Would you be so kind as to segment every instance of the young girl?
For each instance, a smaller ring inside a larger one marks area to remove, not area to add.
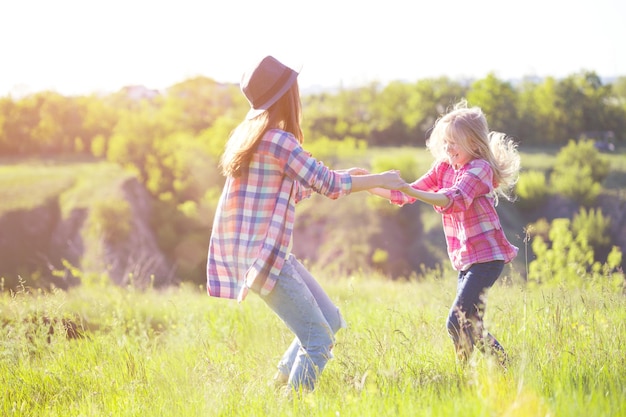
[[[453,266],[458,272],[457,294],[447,320],[448,331],[453,341],[459,359],[466,362],[475,346],[494,354],[503,363],[507,360],[504,350],[498,341],[484,329],[483,320],[486,304],[486,292],[498,278],[504,266],[516,256],[518,249],[507,240],[503,231],[495,208],[500,195],[512,201],[510,193],[519,175],[520,159],[516,145],[504,134],[494,132],[490,134],[485,116],[479,107],[468,108],[466,101],[461,101],[452,110],[437,121],[426,144],[435,158],[434,164],[427,173],[401,191],[373,190],[372,193],[388,198],[394,204],[401,205],[419,200],[432,205],[442,216],[444,233],[446,238],[448,254]]]
[[[278,364],[277,380],[297,390],[311,390],[330,357],[335,333],[345,324],[339,311],[313,277],[291,253],[295,204],[315,192],[333,199],[370,188],[398,189],[406,185],[396,170],[371,175],[359,167],[339,172],[329,169],[302,148],[301,105],[297,80],[298,73],[268,55],[243,76],[240,88],[252,107],[245,118],[230,137],[221,160],[221,167],[227,179],[216,212],[208,251],[207,280],[208,295],[217,297],[245,299],[249,289],[258,294],[296,336]]]

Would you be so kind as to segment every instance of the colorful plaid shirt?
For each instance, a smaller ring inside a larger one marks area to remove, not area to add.
[[[293,135],[277,129],[267,131],[261,140],[247,170],[238,177],[228,177],[219,201],[214,220],[209,246],[207,268],[207,290],[209,295],[224,298],[236,298],[243,284],[264,295],[271,291],[287,257],[292,237],[295,215],[295,204],[316,192],[333,199],[349,194],[352,188],[352,180],[348,173],[331,170],[308,154]]]
[[[449,197],[450,203],[445,207],[434,206],[435,210],[442,214],[443,228],[446,239],[449,258],[456,270],[467,270],[472,264],[500,260],[509,262],[517,255],[518,249],[508,241],[502,229],[494,202],[493,170],[486,160],[476,159],[471,161],[457,171],[448,163],[444,161],[438,162],[423,176],[411,184],[414,189],[442,193]],[[391,202],[400,206],[417,200],[399,191],[391,191]]]

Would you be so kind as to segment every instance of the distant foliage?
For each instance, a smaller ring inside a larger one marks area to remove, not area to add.
[[[595,131],[613,132],[617,146],[626,139],[626,114],[625,77],[617,78],[613,84],[606,84],[593,72],[584,71],[559,80],[549,77],[541,80],[527,79],[516,85],[502,80],[491,74],[468,85],[445,77],[421,79],[415,82],[393,81],[385,85],[376,82],[354,87],[303,95],[304,129],[306,138],[325,137],[335,140],[351,137],[365,141],[370,146],[401,146],[423,141],[426,132],[444,111],[464,96],[472,103],[483,108],[489,119],[491,127],[517,136],[527,144],[564,144],[570,138],[578,137],[582,132]],[[42,92],[16,99],[0,97],[0,155],[39,155],[80,154],[90,150],[107,155],[110,138],[119,150],[121,137],[130,141],[145,139],[122,134],[128,130],[129,118],[135,118],[146,126],[146,130],[134,125],[135,132],[149,133],[156,123],[168,130],[157,136],[164,136],[176,132],[184,132],[195,136],[216,125],[222,117],[240,121],[248,108],[248,104],[236,84],[219,83],[209,78],[200,76],[179,82],[162,93],[139,86],[124,87],[119,92],[105,96],[65,97],[53,92]],[[149,118],[136,117],[150,107],[152,114]],[[93,148],[94,141],[100,142]]]
[[[535,284],[564,286],[571,288],[598,285],[618,291],[622,290],[624,283],[624,274],[619,268],[621,261],[621,250],[615,246],[605,262],[595,260],[594,250],[585,232],[576,233],[570,219],[559,218],[552,221],[547,242],[541,235],[535,236],[532,241],[532,248],[535,258],[529,265],[528,281]]]
[[[102,158],[106,156],[106,149],[107,141],[105,137],[101,135],[97,135],[93,140],[91,144],[91,154],[97,158]]]
[[[550,178],[551,183],[555,191],[583,205],[588,206],[594,203],[602,190],[601,182],[605,179],[609,172],[610,167],[608,161],[594,148],[592,140],[582,140],[578,142],[570,140],[567,146],[563,147],[558,154],[553,173]]]
[[[382,172],[390,170],[399,170],[401,175],[406,181],[411,182],[415,180],[421,176],[420,168],[416,157],[410,153],[405,153],[399,156],[389,156],[383,155],[376,157],[372,160],[372,172]]]
[[[339,161],[348,159],[361,154],[367,149],[367,142],[363,140],[359,140],[353,137],[347,137],[340,140],[332,140],[327,137],[321,137],[311,141],[306,141],[304,145],[305,149],[313,155],[317,160],[321,161],[326,165],[332,168],[336,168]]]
[[[544,173],[537,171],[521,172],[518,181],[516,184],[515,193],[517,195],[518,199],[516,203],[522,208],[532,208],[542,206],[546,201],[549,194],[548,185]]]
[[[130,234],[132,223],[132,211],[128,201],[121,199],[113,199],[100,202],[95,206],[90,214],[89,221],[89,230],[95,236],[103,238],[106,243],[113,244],[119,244],[125,241]]]
[[[593,181],[590,166],[583,166],[576,169],[571,169],[566,172],[562,171],[554,171],[551,177],[551,183],[555,191],[562,195],[571,199],[582,205],[589,206],[593,204],[602,191],[602,187],[600,183]]]
[[[570,173],[580,167],[588,166],[590,170],[590,174],[593,181],[601,183],[607,176],[610,169],[610,165],[605,157],[595,148],[593,140],[587,139],[583,139],[579,141],[569,140],[567,144],[559,152],[556,157],[555,170],[565,173]]]
[[[590,244],[596,248],[600,248],[609,246],[611,242],[610,234],[611,218],[603,215],[601,208],[596,209],[592,208],[588,210],[582,207],[577,215],[574,216],[572,223],[572,229],[575,234],[584,234],[587,238]]]
[[[239,120],[231,117],[220,117],[209,127],[200,132],[197,139],[202,145],[207,154],[211,156],[216,161],[218,161],[224,151],[225,146],[232,131],[237,127]]]

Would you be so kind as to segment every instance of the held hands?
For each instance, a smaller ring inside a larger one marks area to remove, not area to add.
[[[404,179],[402,179],[398,170],[391,170],[376,174],[370,174],[368,170],[361,168],[351,168],[346,170],[344,170],[352,176],[352,192],[366,190],[374,194],[387,198],[388,190],[396,190],[408,185]]]
[[[399,191],[403,192],[405,194],[409,195],[413,195],[415,190],[410,184],[406,183],[403,187],[399,188]]]
[[[400,176],[399,170],[391,170],[379,174],[382,178],[382,182],[381,187],[386,189],[393,190],[401,190],[411,186]]]

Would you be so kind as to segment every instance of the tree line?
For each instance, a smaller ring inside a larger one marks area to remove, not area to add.
[[[605,84],[595,72],[580,72],[559,80],[551,77],[539,80],[528,78],[515,83],[498,79],[493,73],[472,82],[456,81],[446,77],[423,79],[412,83],[396,81],[385,85],[376,82],[360,87],[338,89],[303,95],[305,131],[311,140],[322,137],[338,140],[348,137],[363,141],[371,146],[414,144],[422,139],[437,117],[449,106],[463,97],[472,105],[480,106],[488,116],[492,129],[506,132],[519,138],[526,144],[548,144],[561,145],[586,133],[612,132],[612,139],[617,142],[626,141],[626,76]],[[224,133],[220,127],[231,128],[245,112],[247,105],[236,85],[218,83],[207,77],[196,77],[174,85],[159,94],[149,94],[150,90],[129,86],[109,95],[65,96],[49,91],[41,92],[17,99],[9,97],[0,98],[0,155],[46,155],[74,153],[93,153],[104,155],[115,138],[129,133],[142,135],[147,142],[177,132],[199,136],[209,128]]]

